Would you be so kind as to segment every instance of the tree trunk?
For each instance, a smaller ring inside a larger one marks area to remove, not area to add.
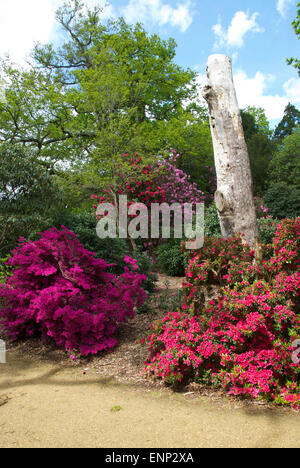
[[[256,252],[256,257],[259,257],[258,241],[259,237],[253,193],[253,185],[248,152],[244,136],[241,117],[233,81],[231,59],[224,55],[213,55],[208,58],[207,71],[208,84],[203,91],[203,95],[208,103],[217,177],[217,190],[215,194],[215,200],[218,211],[223,236],[228,237],[240,233],[244,234],[244,239]]]

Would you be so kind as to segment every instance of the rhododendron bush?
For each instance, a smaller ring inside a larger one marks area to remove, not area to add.
[[[208,239],[202,250],[191,253],[184,284],[184,302],[182,311],[169,313],[164,319],[153,324],[152,332],[148,338],[150,355],[145,364],[145,371],[148,376],[160,378],[169,384],[193,380],[211,385],[223,386],[229,394],[272,401],[296,407],[300,407],[300,364],[293,357],[293,342],[300,338],[299,296],[300,278],[299,268],[300,252],[300,218],[293,220],[285,220],[278,226],[272,246],[264,249],[264,259],[258,265],[253,262],[254,254],[248,247],[242,245],[241,238],[229,239]],[[219,297],[205,303],[201,290],[205,286],[215,285],[220,287]]]
[[[140,307],[145,299],[145,293],[140,286],[145,277],[137,272],[137,262],[129,257],[124,258],[128,265],[119,277],[107,272],[108,265],[104,260],[98,259],[81,245],[74,233],[63,227],[60,231],[54,228],[42,233],[40,239],[34,242],[21,241],[19,246],[14,250],[8,264],[14,268],[12,276],[0,288],[0,299],[2,304],[0,310],[0,322],[4,327],[9,337],[13,340],[38,334],[45,340],[51,337],[57,345],[66,349],[72,356],[75,352],[85,356],[113,348],[118,343],[114,336],[118,323],[123,322],[134,315],[135,307]]]
[[[96,204],[91,205],[95,209],[106,203],[110,203],[119,209],[118,202],[118,196],[123,195],[127,195],[127,208],[129,213],[129,218],[135,218],[139,209],[139,204],[143,204],[149,209],[153,203],[159,204],[166,203],[171,204],[176,203],[183,207],[185,203],[190,203],[194,205],[205,201],[206,195],[197,186],[197,184],[192,182],[190,176],[176,166],[176,162],[179,156],[175,151],[163,156],[153,157],[150,161],[136,154],[134,156],[126,154],[123,155],[123,164],[120,165],[115,176],[115,183],[108,188],[104,190],[102,196],[93,194],[91,198]],[[146,239],[144,243],[145,250],[149,250],[158,241]],[[151,225],[151,216],[149,211],[149,225]]]
[[[115,203],[115,195],[127,195],[129,207],[138,202],[145,204],[148,208],[153,203],[161,203],[166,202],[170,204],[174,203],[178,203],[182,205],[185,203],[203,203],[207,196],[197,188],[197,183],[192,183],[189,175],[176,167],[176,162],[179,156],[174,150],[170,154],[151,159],[151,161],[145,160],[137,154],[133,156],[126,154],[123,155],[124,167],[121,166],[119,171],[115,176],[115,184],[104,190],[104,196],[92,195],[91,199],[96,201],[100,204],[107,202]],[[97,204],[92,207],[97,208]]]

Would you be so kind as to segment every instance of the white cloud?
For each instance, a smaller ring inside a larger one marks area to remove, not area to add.
[[[163,0],[129,0],[127,6],[120,10],[121,12],[127,22],[132,23],[139,22],[157,24],[161,26],[168,24],[174,27],[178,27],[183,33],[187,30],[193,21],[193,17],[191,9],[192,5],[191,0],[183,0],[174,8],[168,3],[164,3]]]
[[[0,0],[0,57],[9,52],[12,59],[17,62],[22,62],[25,56],[29,54],[35,41],[45,42],[49,40],[53,28],[54,16],[53,1],[49,0]]]
[[[62,4],[62,0],[0,0],[0,58],[8,53],[14,62],[24,65],[25,59],[31,52],[35,42],[40,42],[45,43],[50,41],[54,32],[55,20],[55,12]],[[104,9],[102,17],[107,18],[115,15],[112,5],[102,0],[85,0],[86,5],[91,8],[95,6],[107,4],[107,8]]]
[[[265,108],[266,115],[269,120],[281,119],[283,115],[286,105],[290,102],[294,105],[300,105],[300,80],[293,78],[284,83],[282,93],[272,95],[267,93],[267,85],[276,79],[271,75],[265,75],[261,72],[257,72],[254,77],[248,77],[244,71],[240,70],[234,75],[234,80],[240,109],[249,106],[253,106]]]
[[[277,0],[277,9],[279,13],[280,13],[282,17],[285,17],[288,9],[290,5],[294,4],[294,0]]]
[[[236,47],[241,48],[244,44],[244,36],[249,32],[259,33],[257,32],[264,32],[264,29],[259,26],[257,22],[258,13],[253,13],[251,18],[249,12],[245,13],[244,11],[237,11],[234,16],[227,30],[223,28],[221,23],[221,19],[219,19],[218,23],[212,27],[214,33],[216,37],[214,48],[220,48],[224,46],[231,47]]]
[[[284,83],[283,87],[288,98],[290,102],[298,104],[300,104],[300,79],[295,78],[291,78],[291,79]]]
[[[267,118],[275,125],[283,116],[285,108],[289,102],[297,107],[300,107],[300,79],[296,78],[291,78],[282,85],[282,92],[274,94],[267,93],[268,85],[275,82],[276,78],[272,75],[265,75],[259,71],[252,77],[248,77],[246,73],[242,70],[239,70],[234,73],[234,81],[238,102],[241,109],[251,106],[259,107],[265,110]],[[206,104],[202,96],[202,89],[207,83],[207,79],[206,74],[197,74],[198,96],[199,100],[202,105]]]

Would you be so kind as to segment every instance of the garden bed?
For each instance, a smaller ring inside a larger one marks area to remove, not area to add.
[[[35,361],[55,363],[62,367],[72,367],[81,369],[83,374],[97,373],[101,378],[108,377],[113,378],[116,383],[140,388],[157,390],[165,392],[174,393],[174,389],[165,386],[162,381],[147,379],[141,375],[144,366],[144,362],[149,355],[147,345],[142,346],[139,340],[148,336],[151,323],[164,317],[167,311],[159,308],[161,298],[172,297],[176,295],[181,288],[183,278],[174,278],[159,274],[155,292],[151,296],[149,312],[142,314],[137,314],[128,323],[120,325],[116,337],[119,344],[114,350],[91,357],[87,357],[76,360],[71,360],[64,350],[60,349],[53,343],[43,344],[39,337],[13,343],[7,343],[8,354],[10,350]],[[287,413],[296,411],[288,407],[280,408],[274,404],[268,404],[262,401],[244,400],[228,396],[226,392],[221,389],[216,389],[195,383],[191,383],[175,390],[188,400],[192,400],[205,397],[218,406],[229,405],[234,409],[245,407],[261,407],[265,409],[274,410]],[[0,339],[5,339],[5,334],[0,330]],[[216,295],[217,291],[212,291],[212,296]],[[207,290],[203,292],[207,297]]]

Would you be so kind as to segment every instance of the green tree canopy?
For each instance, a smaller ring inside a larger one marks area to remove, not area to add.
[[[156,35],[148,35],[141,25],[129,26],[121,19],[104,24],[101,20],[101,10],[97,8],[86,12],[81,1],[71,0],[57,11],[56,18],[63,32],[64,41],[59,47],[49,44],[36,46],[33,55],[34,59],[32,69],[25,71],[16,70],[6,62],[1,72],[6,82],[4,102],[0,103],[0,141],[24,144],[36,149],[40,159],[54,171],[66,167],[73,170],[72,180],[78,180],[79,170],[82,175],[83,184],[98,186],[104,180],[109,180],[120,163],[119,156],[123,153],[138,151],[142,152],[157,151],[162,139],[158,129],[165,129],[165,124],[176,117],[185,120],[183,102],[192,99],[196,94],[194,71],[181,69],[174,61],[176,46],[174,39],[162,40]]]
[[[274,139],[280,142],[284,138],[289,135],[291,135],[296,126],[300,124],[300,111],[296,107],[289,103],[286,107],[284,112],[284,116],[275,129],[274,134]]]
[[[57,211],[63,207],[63,195],[60,191],[56,183],[55,177],[49,173],[48,169],[43,165],[39,163],[32,151],[18,144],[13,145],[9,143],[0,144],[0,257],[8,252],[15,247],[20,236],[27,238],[33,236],[39,231],[51,226],[53,217]]]
[[[270,130],[269,123],[266,117],[264,110],[260,108],[248,107],[245,109],[241,110],[241,114],[244,132],[249,155],[254,187],[254,192],[256,196],[262,196],[267,186],[268,170],[269,166],[275,146],[271,139],[272,134]]]
[[[277,182],[283,182],[293,186],[300,187],[300,124],[295,129],[292,134],[285,137],[275,153],[272,159],[269,172],[270,184]]]

